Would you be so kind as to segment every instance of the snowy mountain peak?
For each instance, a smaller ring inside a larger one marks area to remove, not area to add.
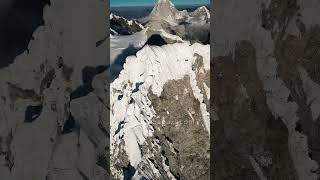
[[[210,17],[210,13],[208,9],[204,6],[202,6],[198,8],[199,11],[207,13],[205,14]]]
[[[210,18],[210,11],[204,6],[202,6],[198,8],[189,14],[191,15],[189,16],[196,16],[198,17],[203,16],[207,16],[205,17]]]
[[[149,17],[152,20],[157,20],[161,19],[166,21],[170,23],[175,22],[175,18],[177,13],[179,12],[175,7],[173,3],[169,0],[158,0],[158,1],[152,11]]]
[[[172,6],[174,6],[172,2],[169,0],[158,0],[157,4],[166,3],[168,3]]]

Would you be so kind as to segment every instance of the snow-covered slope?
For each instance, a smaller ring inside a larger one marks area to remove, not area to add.
[[[130,35],[137,32],[141,31],[141,30],[145,28],[139,23],[135,20],[128,20],[122,17],[112,14],[110,14],[110,28],[118,34],[123,35]],[[113,34],[115,34],[114,32]]]
[[[111,52],[110,63],[112,64],[121,53],[130,46],[136,48],[141,48],[147,40],[147,38],[146,33],[145,35],[146,30],[142,30],[142,31],[132,34],[133,35],[124,36],[110,35],[110,46]]]
[[[179,11],[175,8],[174,4],[169,0],[158,0],[158,1],[152,11],[149,16],[149,20],[154,21],[163,20],[171,24],[175,24],[177,19],[176,17]]]
[[[111,56],[112,64],[110,70],[114,80],[110,86],[111,115],[110,129],[111,141],[111,171],[114,179],[174,179],[209,179],[209,143],[210,125],[208,112],[210,95],[209,69],[210,53],[210,46],[188,41],[182,38],[190,37],[189,31],[197,32],[209,24],[207,11],[203,8],[196,10],[192,16],[186,11],[178,11],[169,0],[159,0],[150,15],[145,29],[128,36],[116,35],[110,35],[111,47]],[[208,39],[208,34],[201,32],[204,36]],[[196,39],[200,37],[197,33],[193,38]]]
[[[129,56],[133,55],[147,42],[148,38],[154,34],[159,34],[165,39],[167,43],[183,42],[183,40],[178,36],[167,33],[161,29],[157,31],[151,30],[149,27],[145,28],[140,24],[138,25],[142,28],[138,32],[134,32],[131,30],[126,31],[126,32],[130,31],[132,34],[128,35],[124,35],[118,32],[124,32],[123,29],[117,31],[112,28],[109,30],[111,31],[110,38],[110,64],[111,66],[110,71],[112,79],[116,78],[121,70],[126,58]],[[111,14],[109,18],[120,20],[125,24],[136,23],[136,21],[130,21],[122,17]]]
[[[154,133],[160,132],[157,118],[161,115],[163,124],[165,124],[165,118],[154,105],[157,98],[162,97],[164,91],[171,90],[165,88],[168,83],[175,81],[184,80],[187,76],[189,80],[185,80],[185,89],[182,85],[175,88],[182,88],[180,92],[188,93],[190,90],[191,99],[194,98],[198,105],[198,110],[190,110],[188,117],[175,119],[176,123],[182,123],[189,118],[200,126],[197,128],[207,135],[201,138],[206,138],[208,144],[209,142],[208,136],[209,132],[209,114],[207,110],[207,104],[203,102],[209,97],[208,92],[204,90],[204,86],[209,87],[209,84],[205,84],[199,77],[209,72],[210,45],[192,44],[186,42],[166,45],[161,47],[155,46],[146,46],[135,55],[127,58],[124,67],[119,76],[111,85],[111,126],[110,133],[112,137],[111,144],[112,163],[111,170],[116,179],[121,179],[127,173],[119,170],[119,163],[125,159],[129,160],[128,164],[135,169],[133,177],[137,178],[143,176],[150,179],[160,176],[158,171],[164,171],[163,176],[173,179],[180,173],[167,163],[159,165],[155,162],[149,160],[157,156],[155,145],[148,141],[158,141]],[[177,101],[178,93],[174,96],[167,96],[172,100]],[[119,158],[120,154],[125,154],[129,158]],[[178,141],[173,141],[171,145],[175,146]],[[190,141],[190,139],[180,139],[179,141]],[[165,148],[165,145],[157,145],[161,148]],[[202,64],[196,69],[195,64]],[[162,155],[164,159],[169,157]],[[181,103],[186,100],[180,99]],[[179,112],[180,114],[185,112]],[[198,116],[193,115],[198,114]]]
[[[82,0],[51,0],[51,5],[45,7],[43,16],[44,24],[36,29],[28,45],[28,49],[16,57],[11,65],[0,70],[0,180],[61,180],[65,179],[72,180],[86,179],[95,180],[108,179],[108,154],[109,136],[107,132],[109,128],[108,116],[109,112],[107,107],[109,103],[106,97],[108,93],[104,87],[107,82],[105,68],[108,58],[106,52],[107,45],[106,36],[106,3],[102,1]],[[26,5],[34,6],[29,0]],[[44,1],[30,1],[42,3]]]
[[[173,32],[180,37],[185,40],[199,42],[206,44],[209,44],[210,24],[210,13],[208,9],[204,6],[199,7],[195,11],[191,12],[187,12],[186,10],[180,11],[177,10],[170,0],[159,0],[156,4],[149,16],[146,26],[153,30],[158,30],[162,29],[168,33],[172,33]]]
[[[116,78],[122,68],[122,66],[125,62],[125,59],[129,56],[133,55],[144,45],[147,40],[146,29],[142,30],[142,31],[135,33],[131,35],[124,36],[118,35],[110,35],[110,66],[111,64],[110,71],[112,79]]]
[[[189,13],[190,16],[193,17],[203,17],[210,18],[210,13],[208,9],[204,6],[202,6],[198,8],[194,11]]]
[[[216,140],[215,147],[218,151],[214,151],[213,162],[216,166],[212,179],[226,179],[230,177],[237,177],[237,179],[279,179],[314,180],[319,179],[320,150],[319,135],[320,130],[319,125],[320,75],[319,70],[320,64],[320,45],[319,10],[320,2],[315,0],[305,1],[301,0],[293,1],[287,0],[283,1],[251,0],[246,1],[236,0],[232,1],[214,1],[215,13],[213,21],[214,35],[212,41],[215,41],[213,59],[215,71],[220,72],[219,76],[212,74],[212,81],[214,85],[213,93],[215,108],[211,111],[217,111],[219,121],[213,121],[213,136]]]

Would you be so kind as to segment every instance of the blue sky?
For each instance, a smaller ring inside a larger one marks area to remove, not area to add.
[[[110,2],[110,6],[114,7],[125,6],[139,6],[154,5],[157,0],[111,0]],[[170,0],[176,5],[182,5],[199,4],[209,4],[209,1],[211,0]]]

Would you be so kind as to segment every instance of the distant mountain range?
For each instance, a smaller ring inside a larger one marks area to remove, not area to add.
[[[121,16],[127,19],[140,19],[140,18],[148,16],[151,12],[153,10],[154,6],[138,6],[134,7],[110,7],[110,12],[119,16]],[[188,10],[186,11],[191,12],[193,11],[199,7],[204,6],[208,9],[210,9],[210,5],[202,4],[198,4],[200,5],[179,5],[175,6],[178,10],[182,11],[183,10]]]
[[[141,31],[144,27],[148,28],[149,34],[153,34],[159,30],[163,30],[168,33],[176,35],[185,40],[196,42],[200,42],[205,44],[209,44],[210,38],[210,13],[208,9],[204,6],[198,7],[193,11],[189,12],[186,10],[179,11],[170,1],[164,0],[160,0],[155,6],[149,15],[143,17],[136,20],[129,20],[123,17],[118,16],[113,13],[110,17],[111,34],[113,35],[117,34],[122,35],[129,35],[136,32]]]

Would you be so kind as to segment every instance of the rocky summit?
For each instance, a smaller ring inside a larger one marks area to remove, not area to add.
[[[149,31],[153,32],[161,29],[170,34],[173,34],[178,36],[185,40],[193,42],[199,42],[205,44],[210,44],[210,14],[208,9],[204,6],[199,7],[195,10],[193,12],[189,12],[185,10],[181,11],[177,10],[171,1],[167,0],[159,0],[148,17],[148,21],[146,23],[146,27],[149,27]]]
[[[152,20],[164,20],[171,23],[175,23],[176,21],[176,17],[179,12],[175,7],[173,3],[169,0],[158,0],[158,2],[157,2],[149,16],[149,19]]]

